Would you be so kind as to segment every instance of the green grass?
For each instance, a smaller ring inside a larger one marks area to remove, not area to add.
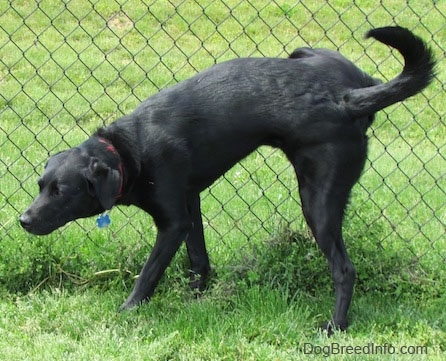
[[[350,316],[352,323],[348,332],[328,339],[315,328],[330,317],[333,305],[332,287],[327,265],[310,236],[300,213],[295,176],[281,153],[265,147],[242,162],[202,194],[207,245],[217,274],[210,289],[197,300],[188,289],[185,273],[188,264],[184,246],[169,267],[153,300],[136,312],[117,314],[115,309],[126,298],[157,234],[149,217],[133,207],[113,209],[111,228],[99,231],[92,218],[74,222],[46,237],[29,236],[18,225],[17,218],[37,193],[36,179],[49,155],[81,142],[97,128],[132,110],[142,99],[217,62],[239,56],[285,56],[296,47],[307,45],[337,49],[374,76],[390,80],[402,67],[385,46],[361,38],[370,27],[399,23],[429,40],[438,59],[442,59],[446,42],[444,32],[445,2],[416,1],[401,9],[399,1],[362,1],[359,7],[341,0],[331,1],[331,7],[315,1],[199,1],[156,1],[148,7],[142,1],[96,1],[94,7],[86,0],[64,1],[45,0],[37,4],[23,0],[0,4],[0,183],[0,360],[72,360],[274,360],[325,359],[324,355],[305,355],[305,344],[328,347],[334,343],[344,346],[386,345],[427,347],[428,355],[374,355],[365,358],[397,360],[441,360],[446,347],[445,240],[446,207],[444,110],[446,74],[443,62],[439,65],[436,81],[422,94],[379,113],[370,133],[370,154],[362,179],[354,189],[344,228],[347,247],[359,274]],[[332,355],[340,360],[363,360],[362,355]]]
[[[362,295],[353,305],[354,320],[349,333],[338,333],[329,339],[315,331],[313,325],[322,319],[312,309],[315,302],[328,311],[331,307],[329,293],[322,291],[324,298],[312,297],[305,293],[297,293],[290,299],[286,292],[260,287],[235,287],[228,292],[226,284],[198,300],[193,299],[176,283],[175,289],[157,294],[149,305],[136,312],[116,314],[116,306],[126,294],[115,290],[102,292],[95,288],[73,293],[62,291],[41,292],[17,299],[4,301],[0,306],[2,317],[0,346],[5,360],[62,360],[117,360],[282,360],[321,359],[320,355],[304,355],[305,344],[316,346],[328,346],[334,343],[343,346],[390,345],[398,350],[402,346],[423,346],[427,353],[413,356],[396,354],[384,356],[374,355],[372,359],[406,360],[441,360],[445,319],[433,316],[444,314],[444,305],[438,299],[420,308],[418,302],[407,298],[397,302],[390,296]],[[335,359],[348,360],[354,359],[362,360],[363,356],[344,355]]]

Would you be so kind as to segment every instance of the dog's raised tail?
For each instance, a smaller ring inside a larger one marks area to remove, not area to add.
[[[368,116],[384,108],[418,93],[424,89],[432,80],[434,76],[435,61],[431,50],[423,40],[406,29],[401,27],[384,27],[370,30],[366,35],[366,39],[372,37],[379,41],[396,49],[402,54],[405,63],[403,71],[397,77],[386,83],[364,88],[352,90],[344,96],[346,109],[354,118]]]

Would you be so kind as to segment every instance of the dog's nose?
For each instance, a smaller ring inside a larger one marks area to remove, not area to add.
[[[24,229],[26,229],[30,228],[31,222],[31,218],[25,213],[24,213],[20,216],[19,220],[21,225]]]

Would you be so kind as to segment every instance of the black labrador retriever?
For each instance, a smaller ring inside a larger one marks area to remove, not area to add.
[[[398,50],[404,57],[405,65],[401,74],[387,83],[382,83],[366,74],[338,53],[330,50],[302,48],[295,50],[289,59],[267,58],[240,58],[216,65],[147,99],[132,113],[101,129],[79,146],[59,153],[50,158],[39,181],[40,193],[29,208],[19,217],[22,227],[33,234],[44,235],[75,219],[100,214],[118,204],[135,205],[152,215],[158,230],[156,243],[137,280],[133,291],[120,309],[130,309],[151,297],[159,280],[181,243],[185,240],[191,265],[191,286],[203,289],[211,268],[204,240],[199,194],[236,163],[262,145],[280,147],[294,167],[298,181],[303,213],[320,248],[327,258],[334,282],[336,299],[333,319],[326,326],[329,332],[332,328],[347,329],[347,310],[351,301],[355,278],[355,270],[346,252],[342,235],[342,219],[351,189],[361,174],[367,153],[367,138],[365,134],[377,111],[419,92],[429,84],[434,75],[434,61],[431,51],[422,40],[402,27],[385,27],[369,31],[367,35]]]

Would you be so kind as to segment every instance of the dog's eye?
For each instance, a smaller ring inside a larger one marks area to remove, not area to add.
[[[59,186],[56,184],[52,184],[51,189],[51,195],[57,197],[61,196],[62,194],[62,193]]]

